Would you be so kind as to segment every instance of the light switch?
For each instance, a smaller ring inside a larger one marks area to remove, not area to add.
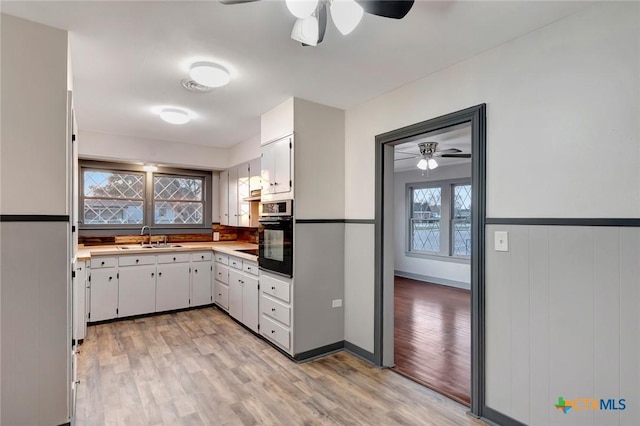
[[[332,307],[334,308],[341,307],[342,305],[342,299],[337,299],[332,301]]]
[[[506,252],[508,251],[508,232],[506,231],[496,231],[495,234],[495,248],[494,246],[495,251],[499,251]]]

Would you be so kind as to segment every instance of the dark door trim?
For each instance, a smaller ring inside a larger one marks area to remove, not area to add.
[[[383,366],[383,331],[384,251],[384,206],[385,200],[384,187],[386,174],[394,172],[385,170],[385,148],[401,140],[467,123],[471,123],[472,139],[472,244],[471,267],[471,325],[472,329],[471,340],[471,414],[482,417],[485,405],[485,314],[484,252],[486,207],[486,104],[480,104],[466,109],[377,135],[375,139],[375,159],[376,163],[375,176],[375,280],[374,301],[375,305],[374,316],[374,360],[377,365]]]

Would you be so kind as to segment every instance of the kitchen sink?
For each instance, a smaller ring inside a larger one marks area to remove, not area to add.
[[[129,245],[127,246],[117,246],[117,249],[124,250],[133,249],[131,250],[140,249],[150,249],[154,247],[150,245]]]
[[[129,245],[117,246],[117,249],[122,250],[128,250],[149,249],[171,249],[184,247],[182,245],[178,244],[169,244],[151,245],[145,244],[147,245]]]
[[[180,248],[184,246],[177,244],[161,244],[159,245],[155,245],[151,247],[157,249],[176,248]]]

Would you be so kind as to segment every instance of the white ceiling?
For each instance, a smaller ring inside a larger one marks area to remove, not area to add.
[[[409,170],[417,170],[417,165],[420,155],[418,144],[422,142],[438,142],[437,151],[442,151],[448,149],[455,148],[461,150],[461,153],[471,153],[471,125],[467,124],[462,126],[457,126],[441,131],[425,134],[412,138],[408,141],[400,143],[394,146],[394,171],[397,172]],[[434,157],[440,167],[457,164],[469,163],[472,159],[458,158],[448,158]]]
[[[288,11],[283,1],[264,0],[248,4],[223,5],[216,1],[130,1],[116,2],[2,1],[3,12],[70,31],[76,114],[80,130],[222,147],[227,147],[251,138],[260,132],[260,115],[286,99],[293,96],[344,109],[349,108],[576,12],[587,6],[584,2],[522,1],[417,1],[405,19],[395,20],[366,14],[352,35],[342,36],[330,21],[324,41],[317,47],[304,47],[288,38],[295,19]],[[191,93],[182,88],[179,81],[187,77],[188,65],[197,60],[215,60],[232,70],[233,81],[228,85],[208,93]],[[183,106],[198,115],[191,123],[179,126],[163,123],[151,109],[162,105]]]

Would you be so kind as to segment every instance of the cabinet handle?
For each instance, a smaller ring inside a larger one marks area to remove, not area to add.
[[[139,259],[136,259],[136,263],[140,262],[139,261]]]
[[[152,277],[154,277],[154,273],[152,271],[151,276]]]
[[[275,291],[277,289],[273,286],[271,287],[272,291]]]
[[[248,270],[251,270],[251,267],[247,267]]]
[[[173,257],[173,261],[176,261],[176,257]]]
[[[272,183],[268,184],[271,186],[274,186],[274,184]]]
[[[162,273],[160,272],[157,274],[160,276],[162,276]]]
[[[271,309],[273,313],[274,312],[277,310],[274,308]]]
[[[195,273],[199,272],[197,271],[199,270],[195,269]]]
[[[101,263],[101,266],[104,266],[105,264],[105,263],[103,260]]]
[[[204,256],[201,256],[201,259],[204,260]]]
[[[108,281],[111,281],[112,279],[111,275],[108,279]]]
[[[275,330],[271,330],[271,333],[274,334],[275,332]]]
[[[217,294],[220,296],[221,296],[221,293]]]

